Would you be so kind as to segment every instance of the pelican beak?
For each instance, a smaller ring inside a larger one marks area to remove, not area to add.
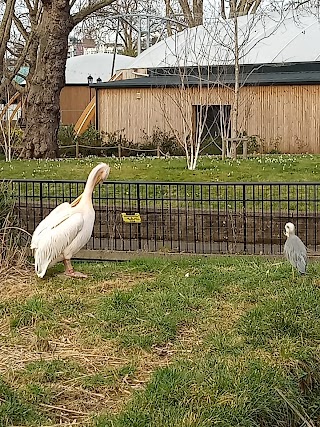
[[[109,165],[106,165],[105,169],[101,172],[98,175],[96,179],[95,186],[96,186],[104,182],[104,180],[108,177],[110,172],[110,168]]]
[[[71,207],[75,207],[80,201],[82,197],[83,193],[81,194],[71,203]]]
[[[101,183],[103,182],[103,180],[102,176],[98,176],[97,181],[96,179],[95,187]]]

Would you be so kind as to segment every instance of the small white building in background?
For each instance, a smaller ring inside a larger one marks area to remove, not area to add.
[[[107,53],[97,53],[95,54],[75,56],[67,59],[66,68],[66,84],[88,84],[88,77],[90,74],[93,78],[93,82],[96,82],[98,78],[105,82],[111,79],[113,59],[113,54]],[[116,54],[115,61],[114,72],[124,68],[129,68],[134,58],[128,56]]]

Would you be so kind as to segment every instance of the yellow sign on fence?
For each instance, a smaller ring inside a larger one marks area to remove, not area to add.
[[[129,215],[125,213],[121,213],[123,221],[126,223],[141,223],[141,218],[140,213],[130,214]]]

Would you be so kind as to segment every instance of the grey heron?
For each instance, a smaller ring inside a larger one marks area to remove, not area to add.
[[[307,265],[307,252],[306,248],[304,244],[299,237],[295,235],[295,227],[293,223],[289,222],[285,226],[285,234],[287,237],[284,247],[284,254],[293,267],[297,269],[300,274],[305,274]]]

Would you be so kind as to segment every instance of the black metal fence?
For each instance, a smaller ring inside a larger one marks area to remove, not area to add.
[[[188,183],[116,182],[106,181],[94,191],[93,200],[96,212],[96,220],[92,237],[86,248],[101,251],[142,251],[153,252],[162,251],[182,253],[197,253],[202,254],[221,253],[277,254],[282,252],[285,237],[283,233],[285,223],[291,220],[296,226],[297,232],[310,250],[317,251],[320,243],[319,227],[320,219],[320,184],[314,183]],[[16,210],[21,227],[32,233],[38,223],[57,205],[64,201],[73,201],[82,191],[86,182],[78,181],[55,181],[13,180],[7,183],[16,198]],[[124,222],[122,213],[129,215],[140,213],[141,223]]]

